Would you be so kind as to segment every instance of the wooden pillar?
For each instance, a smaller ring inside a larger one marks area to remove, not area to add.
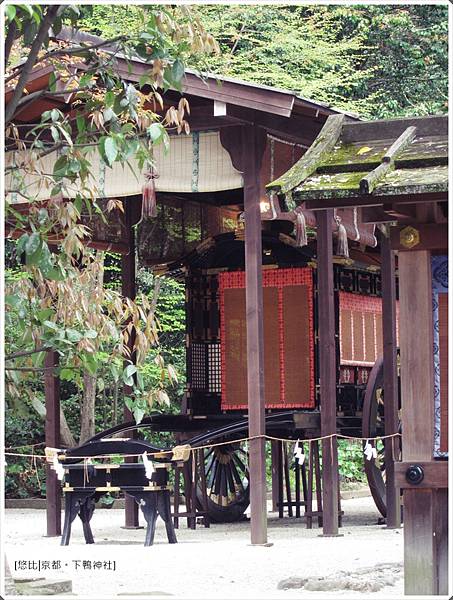
[[[388,238],[382,234],[381,241],[382,308],[383,347],[384,393],[385,436],[398,432],[398,393],[397,360],[396,313],[396,294],[395,257]],[[401,522],[400,491],[395,484],[395,478],[394,457],[397,458],[397,453],[400,443],[399,438],[390,438],[385,445],[386,487],[386,516],[387,528],[400,528]]]
[[[44,377],[46,414],[45,423],[45,438],[46,446],[57,448],[60,446],[60,391],[59,378],[55,376],[54,369],[58,364],[58,354],[54,351],[47,351],[45,358],[45,373]],[[57,479],[56,472],[52,470],[50,464],[46,464],[46,504],[47,536],[57,536],[61,535],[61,482]]]
[[[255,126],[245,126],[242,131],[242,152],[244,171],[245,246],[246,289],[247,368],[249,436],[265,435],[264,357],[263,336],[262,250],[259,173],[264,147],[262,133]],[[267,544],[267,514],[265,442],[264,438],[250,440],[249,448],[251,525],[251,544]]]
[[[400,328],[403,451],[403,462],[410,463],[433,461],[434,395],[433,332],[431,256],[429,251],[399,252]],[[446,539],[448,528],[446,524],[448,512],[447,491],[434,488],[423,487],[404,489],[404,552],[405,594],[428,595],[446,593],[446,574],[439,574],[439,565],[447,566],[447,546]]]
[[[271,470],[272,492],[272,511],[275,512],[278,510],[279,496],[279,444],[281,443],[275,440],[271,440]]]
[[[318,312],[320,392],[321,435],[326,436],[336,433],[336,359],[335,336],[335,314],[333,280],[333,263],[332,230],[333,210],[317,210],[317,267],[318,289]],[[338,535],[338,507],[339,491],[337,438],[333,437],[322,441],[322,484],[323,506],[323,535],[328,536]]]
[[[125,234],[129,252],[121,257],[121,273],[122,295],[134,301],[136,294],[135,244],[135,237],[133,228],[132,211],[131,201],[124,201],[125,225]],[[136,528],[139,526],[138,505],[132,497],[126,495],[125,500],[125,528]],[[133,416],[130,410],[125,405],[123,416],[125,422],[133,420]],[[132,351],[135,339],[135,333],[133,330],[129,338],[128,347]],[[132,391],[129,386],[123,386],[124,397],[130,395]],[[137,458],[128,458],[124,462],[137,462]],[[135,353],[131,352],[130,360],[135,363]],[[136,432],[132,431],[132,436],[136,437]]]

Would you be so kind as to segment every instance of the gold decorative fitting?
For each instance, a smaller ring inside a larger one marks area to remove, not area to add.
[[[420,238],[419,231],[411,226],[407,226],[400,231],[400,244],[406,248],[412,248],[420,243]]]

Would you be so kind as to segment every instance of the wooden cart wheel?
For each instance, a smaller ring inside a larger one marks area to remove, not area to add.
[[[385,435],[384,406],[383,391],[383,360],[381,356],[376,362],[370,373],[365,393],[363,408],[362,427],[362,436],[371,438],[379,436]],[[377,457],[368,461],[364,455],[364,467],[371,493],[377,508],[384,518],[386,515],[385,451],[385,443],[390,443],[386,440],[379,440],[375,443],[370,441],[371,445],[375,445],[377,452]],[[401,456],[395,456],[395,460],[399,460]],[[400,455],[400,443],[398,453]]]
[[[205,465],[208,513],[210,520],[214,522],[231,522],[240,520],[249,504],[249,488],[248,455],[242,444],[233,442],[224,446],[218,446],[210,449],[205,456]],[[198,485],[197,493],[198,502],[202,502],[202,490]]]

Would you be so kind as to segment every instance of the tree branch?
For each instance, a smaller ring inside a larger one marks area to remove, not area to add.
[[[33,354],[42,352],[46,351],[50,349],[50,347],[40,347],[38,348],[33,350],[14,353],[6,356],[5,359],[7,361],[22,357],[29,356]]]
[[[5,108],[5,124],[8,124],[13,118],[19,101],[22,96],[23,92],[40,50],[49,30],[55,19],[61,7],[57,5],[52,5],[48,7],[39,29],[31,47],[30,52],[22,70],[10,101]]]
[[[9,58],[10,54],[15,38],[17,31],[17,24],[14,20],[9,23],[8,30],[5,42],[5,47],[4,66],[5,70],[8,63]]]
[[[79,46],[71,48],[54,50],[48,52],[43,56],[37,60],[35,62],[34,66],[38,65],[46,60],[55,58],[61,56],[82,54],[81,53],[94,50],[114,43],[118,41],[123,41],[127,39],[125,35],[120,35],[109,40],[105,40],[91,46]],[[7,83],[19,75],[19,73],[24,67],[25,63],[13,66],[14,71],[5,79],[5,83]],[[115,50],[116,53],[119,50]]]

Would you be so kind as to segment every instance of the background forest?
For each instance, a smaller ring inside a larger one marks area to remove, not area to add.
[[[199,5],[196,10],[198,19],[219,43],[220,53],[191,61],[188,67],[290,90],[313,100],[326,103],[369,119],[446,112],[448,95],[447,8],[439,6],[396,5],[388,6],[253,6]],[[156,281],[150,272],[138,265],[138,289],[155,303],[160,332],[160,349],[151,351],[140,373],[145,389],[156,387],[160,373],[155,363],[158,351],[167,363],[173,365],[178,374],[178,383],[167,388],[170,405],[156,405],[153,410],[178,411],[185,384],[184,293],[182,284],[166,279]],[[42,373],[27,376],[28,397],[18,404],[6,396],[6,447],[42,442],[44,434]],[[80,5],[77,28],[108,38],[141,31],[147,7],[120,5]],[[109,366],[96,371],[96,431],[121,421],[123,411],[122,390],[123,382]],[[8,465],[5,491],[10,498],[44,494],[43,477],[36,479],[34,465],[19,460]],[[67,372],[61,374],[62,402],[68,426],[76,441],[80,428],[80,405],[84,387]],[[361,447],[340,447],[340,468],[345,480],[361,479]],[[108,252],[105,257],[104,285],[119,289],[119,257]],[[19,310],[10,314],[5,333],[7,351],[20,336],[23,318]],[[15,250],[15,242],[8,241],[6,247],[6,278],[20,277],[21,269]]]

